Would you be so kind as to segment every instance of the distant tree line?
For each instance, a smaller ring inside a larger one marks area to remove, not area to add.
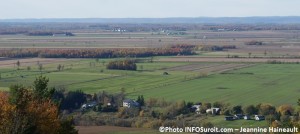
[[[118,24],[112,23],[102,24],[80,23],[49,23],[44,22],[40,23],[32,23],[26,24],[23,22],[21,26],[20,23],[4,23],[0,24],[0,34],[25,34],[30,32],[39,31],[59,31],[63,30],[74,31],[82,30],[86,31],[105,30],[109,30],[113,31],[115,29],[120,29],[124,30],[128,32],[153,32],[157,33],[162,32],[167,32],[174,31],[178,33],[190,30],[204,30],[217,31],[220,29],[224,29],[224,31],[242,31],[265,30],[289,30],[291,29],[296,30],[300,30],[299,24],[233,24],[229,23],[223,24],[209,24],[205,25],[201,24],[189,24],[185,23],[179,24],[161,24],[163,23],[155,24]]]
[[[26,33],[26,35],[31,36],[54,36],[56,34],[62,34],[66,36],[74,36],[74,34],[70,32],[54,32],[40,31],[36,31],[32,32]]]
[[[236,49],[236,46],[234,45],[230,45],[218,46],[212,45],[214,46],[201,46],[199,47],[201,51],[221,51],[229,49]]]
[[[245,45],[263,45],[263,42],[261,41],[257,41],[253,40],[251,41],[245,42]]]
[[[91,48],[81,49],[53,49],[39,48],[37,49],[33,48],[11,49],[1,49],[0,52],[0,57],[19,58],[33,57],[52,58],[107,58],[128,57],[141,57],[162,56],[187,55],[191,55],[195,54],[194,50],[193,49],[188,47],[188,48],[181,46],[172,46],[174,47],[160,48],[100,48],[94,49],[96,48],[90,49]]]

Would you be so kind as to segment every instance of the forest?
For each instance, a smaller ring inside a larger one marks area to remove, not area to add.
[[[195,46],[189,45],[174,45],[174,46],[162,48],[92,48],[78,49],[66,48],[62,49],[40,48],[23,48],[17,49],[13,48],[8,50],[9,49],[1,49],[0,52],[0,57],[19,58],[39,57],[42,58],[107,58],[130,57],[139,57],[162,56],[166,56],[187,55],[191,55],[195,54],[193,50],[194,50]]]

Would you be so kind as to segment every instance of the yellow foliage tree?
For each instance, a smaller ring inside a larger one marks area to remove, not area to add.
[[[282,115],[289,114],[289,115],[293,113],[294,112],[294,108],[290,105],[287,104],[283,105],[282,105],[278,107],[278,113],[279,111]]]
[[[58,116],[58,107],[49,100],[44,100],[42,101],[33,99],[32,94],[29,90],[21,90],[24,92],[19,96],[17,103],[11,103],[9,98],[9,94],[4,92],[0,92],[0,130],[1,134],[7,134],[40,133],[56,134],[60,128],[60,124]]]

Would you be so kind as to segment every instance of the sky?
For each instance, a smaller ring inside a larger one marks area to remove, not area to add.
[[[35,18],[155,18],[178,17],[238,17],[261,16],[300,16],[300,0],[0,0],[0,19],[12,19]]]

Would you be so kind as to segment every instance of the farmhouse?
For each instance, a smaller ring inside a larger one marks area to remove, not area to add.
[[[209,108],[211,109],[207,109],[206,112],[207,113],[211,113],[213,115],[219,115],[221,110],[219,109],[221,108]]]
[[[197,105],[193,105],[190,109],[198,114],[200,114],[200,112],[201,108],[200,110],[201,104],[195,104]]]
[[[129,99],[125,99],[124,101],[123,99],[123,107],[131,108],[132,107],[138,107],[141,105],[139,103],[133,100]]]
[[[98,104],[94,101],[92,102],[90,102],[82,105],[81,108],[84,109],[91,108],[97,105]]]

